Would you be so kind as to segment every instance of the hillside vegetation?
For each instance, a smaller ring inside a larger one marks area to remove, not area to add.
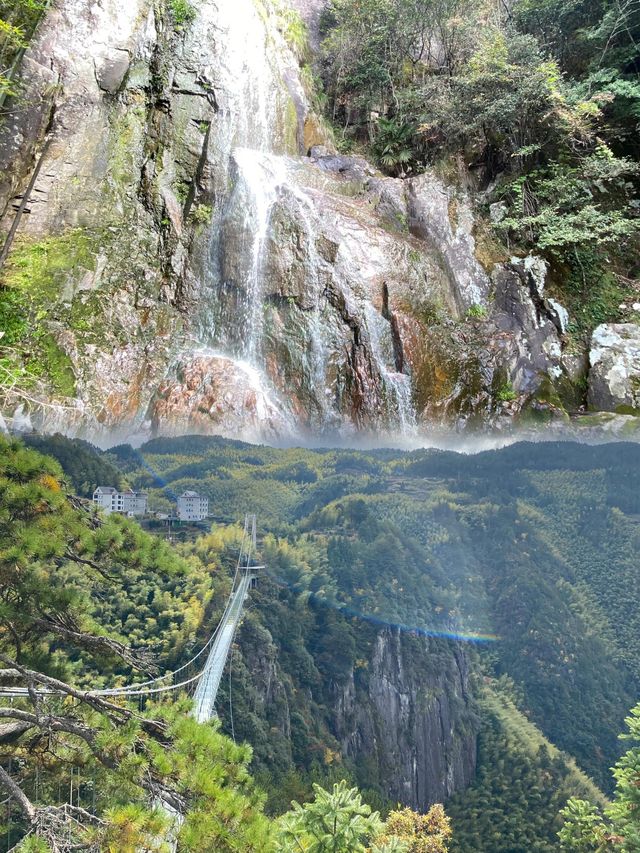
[[[335,712],[336,697],[354,679],[357,701],[368,708],[369,663],[379,632],[401,630],[403,655],[424,683],[449,670],[453,649],[464,646],[472,669],[473,706],[458,711],[459,738],[480,730],[476,782],[450,802],[457,850],[486,850],[492,832],[505,838],[503,850],[552,850],[560,823],[556,813],[570,795],[599,800],[583,770],[606,791],[611,791],[609,769],[622,750],[617,736],[638,693],[637,564],[640,507],[633,482],[640,468],[640,453],[636,445],[583,446],[569,443],[521,444],[472,456],[436,451],[279,450],[210,438],[155,439],[136,451],[122,445],[99,457],[119,468],[132,486],[149,489],[149,504],[165,510],[185,487],[208,495],[216,522],[212,533],[193,540],[191,533],[179,548],[191,565],[218,565],[231,539],[222,532],[248,509],[259,514],[262,556],[269,569],[252,596],[233,657],[231,681],[223,680],[218,703],[224,731],[231,732],[230,695],[236,736],[253,744],[253,771],[269,793],[268,811],[282,813],[292,798],[308,798],[312,780],[329,785],[343,777],[360,784],[368,801],[385,811],[391,804],[388,774],[379,756],[343,755]],[[155,628],[156,614],[131,606],[124,633],[138,640]],[[211,586],[206,583],[190,600],[191,623],[201,639],[215,611],[200,606]],[[484,821],[473,818],[490,798],[491,806]],[[516,835],[531,846],[514,847]],[[514,806],[514,785],[522,792]]]
[[[580,338],[598,323],[620,319],[620,304],[637,294],[640,132],[640,11],[636,2],[568,2],[564,0],[520,0],[496,5],[481,0],[331,0],[322,17],[324,60],[323,71],[330,113],[346,148],[362,145],[390,175],[412,175],[434,166],[450,178],[474,185],[486,216],[491,209],[490,239],[503,247],[485,251],[497,261],[505,251],[543,254],[552,266],[551,280],[572,315],[572,333]]]
[[[0,438],[0,629],[1,681],[4,686],[26,686],[28,694],[0,702],[0,785],[5,795],[0,835],[8,848],[30,853],[166,851],[174,833],[180,850],[195,853],[293,853],[304,849],[321,853],[353,853],[371,845],[381,853],[446,852],[451,826],[440,805],[422,815],[407,809],[392,811],[383,820],[344,779],[325,790],[316,784],[303,805],[285,803],[278,821],[264,816],[264,797],[248,772],[253,750],[219,733],[219,723],[199,724],[189,715],[191,701],[185,691],[141,698],[86,693],[87,689],[142,681],[185,660],[199,632],[212,630],[230,588],[227,559],[234,557],[241,531],[232,525],[216,532],[188,553],[180,553],[119,516],[103,518],[68,494],[61,470],[52,459]],[[181,813],[184,819],[171,831],[171,814]]]

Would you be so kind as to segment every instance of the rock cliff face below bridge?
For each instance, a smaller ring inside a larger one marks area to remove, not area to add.
[[[377,789],[391,800],[424,810],[434,802],[442,802],[474,780],[478,723],[469,683],[469,663],[464,646],[451,642],[401,634],[397,629],[387,628],[374,632],[367,659],[359,659],[337,682],[316,669],[319,660],[309,655],[304,667],[287,668],[290,659],[276,648],[267,629],[253,618],[244,622],[239,635],[240,655],[233,664],[251,709],[249,727],[245,735],[255,745],[257,768],[279,766],[280,773],[288,761],[308,766],[310,761],[325,761],[322,751],[333,742],[336,760],[345,761],[363,788]],[[236,731],[246,723],[236,715]],[[225,695],[220,703],[221,715],[225,717]],[[318,754],[318,740],[325,744]]]
[[[432,647],[429,640],[421,640],[421,655],[408,654],[397,631],[385,630],[377,636],[366,686],[358,687],[352,673],[346,685],[336,693],[336,733],[344,753],[364,768],[368,763],[385,783],[387,795],[420,810],[436,802],[443,802],[456,791],[465,788],[474,778],[476,759],[476,733],[474,716],[470,709],[467,660],[461,649],[451,647],[445,652]]]

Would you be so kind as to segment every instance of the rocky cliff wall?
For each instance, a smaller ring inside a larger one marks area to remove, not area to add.
[[[293,765],[302,770],[316,764],[327,768],[340,761],[353,772],[361,786],[377,791],[390,800],[423,809],[465,788],[475,777],[477,720],[471,685],[469,656],[462,644],[404,634],[394,628],[376,628],[358,620],[354,625],[355,649],[352,658],[344,648],[335,650],[335,661],[328,665],[318,631],[327,630],[322,618],[312,627],[309,612],[301,616],[297,608],[295,625],[284,625],[279,618],[291,618],[291,612],[279,614],[277,605],[270,603],[268,614],[259,603],[260,616],[252,615],[242,625],[234,665],[233,701],[236,733],[246,738],[255,746],[257,770],[266,768],[276,780]],[[218,707],[224,726],[229,726],[227,684],[222,684]],[[334,614],[332,621],[343,618]]]
[[[445,182],[433,171],[409,180],[385,178],[361,158],[335,155],[328,135],[311,109],[296,54],[286,42],[287,18],[268,4],[199,1],[187,16],[149,2],[62,0],[50,10],[24,60],[21,92],[0,129],[2,227],[9,230],[36,165],[40,168],[4,272],[14,337],[5,337],[12,381],[3,382],[3,411],[22,423],[88,435],[103,441],[152,433],[215,432],[248,438],[327,437],[364,432],[417,435],[436,427],[509,429],[521,422],[566,423],[566,412],[585,403],[586,359],[567,352],[566,311],[544,293],[544,267],[535,259],[509,261],[474,211],[474,199],[460,183]],[[592,392],[591,403],[617,409],[616,394]]]
[[[476,760],[476,724],[471,708],[468,662],[462,648],[451,646],[445,651],[426,639],[404,643],[397,629],[386,629],[377,635],[365,685],[357,685],[353,673],[343,687],[336,691],[335,731],[344,753],[355,761],[365,773],[373,771],[390,798],[422,810],[435,802],[443,802],[456,791],[465,788],[474,779]]]

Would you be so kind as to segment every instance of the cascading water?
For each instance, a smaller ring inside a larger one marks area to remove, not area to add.
[[[216,28],[220,34],[219,43],[219,65],[216,70],[216,92],[220,109],[215,128],[215,149],[224,173],[228,167],[228,159],[233,148],[246,147],[254,150],[283,152],[287,147],[284,135],[289,96],[282,84],[282,70],[278,61],[285,47],[275,38],[280,34],[268,32],[264,21],[270,12],[266,7],[259,9],[260,0],[219,0],[216,9]]]
[[[381,373],[388,402],[393,411],[397,412],[398,424],[404,435],[415,432],[416,426],[415,410],[413,406],[410,377],[394,368],[390,370],[389,365],[394,363],[393,340],[389,322],[367,302],[364,308],[371,344],[372,352]]]
[[[191,356],[202,360],[202,352],[217,362],[212,371],[220,373],[220,360],[226,360],[244,376],[250,370],[254,397],[269,400],[269,411],[278,410],[277,421],[297,433],[302,429],[339,431],[349,421],[356,425],[363,420],[359,412],[344,413],[350,385],[341,361],[352,359],[344,331],[336,331],[335,307],[328,306],[324,290],[330,273],[316,246],[319,234],[313,194],[298,183],[301,167],[295,144],[298,108],[305,98],[298,76],[298,66],[275,25],[274,13],[253,0],[220,0],[216,21],[220,37],[221,66],[217,78],[216,94],[220,107],[210,146],[215,151],[216,205],[210,232],[210,246],[197,342]],[[414,424],[410,378],[395,370],[390,323],[363,298],[357,299],[368,351],[367,370],[357,404],[365,412],[372,389],[369,423],[410,431]],[[297,271],[274,269],[273,255],[282,240],[296,256]],[[282,229],[283,211],[292,225],[287,232]],[[303,276],[303,287],[287,280]]]
[[[264,312],[264,296],[263,279],[265,252],[272,209],[277,199],[278,190],[286,181],[286,170],[282,158],[264,156],[252,149],[236,148],[232,156],[238,174],[235,192],[239,194],[244,216],[241,225],[241,239],[244,246],[247,262],[244,285],[245,303],[238,319],[241,325],[240,353],[249,363],[256,364],[261,356],[260,347],[263,334]],[[235,203],[232,197],[230,205]]]

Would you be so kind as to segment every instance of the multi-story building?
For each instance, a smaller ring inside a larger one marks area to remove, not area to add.
[[[206,519],[208,514],[208,498],[201,496],[196,492],[187,490],[177,498],[177,512],[179,520],[190,521],[200,521]]]
[[[135,492],[129,489],[123,492],[118,492],[118,490],[109,486],[98,486],[93,494],[93,502],[107,514],[114,512],[121,513],[130,516],[141,516],[145,514],[147,509],[147,495],[141,492]]]
[[[93,493],[93,502],[107,514],[117,511],[117,504],[119,495],[118,491],[114,487],[104,486],[98,486]]]
[[[121,505],[120,511],[129,516],[141,516],[145,514],[147,510],[147,494],[140,492],[135,492],[132,490],[128,490],[119,494]]]

